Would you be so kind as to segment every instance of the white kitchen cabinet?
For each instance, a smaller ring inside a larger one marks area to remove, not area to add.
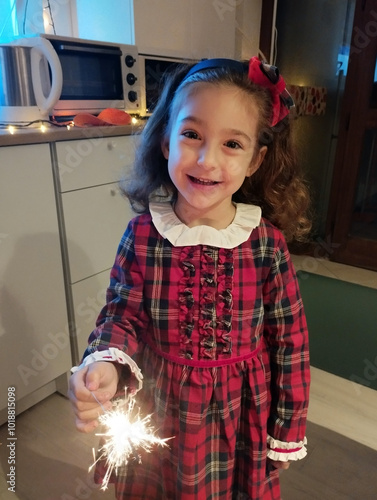
[[[86,139],[56,142],[57,164],[59,173],[61,188],[61,192],[65,192],[118,181],[128,170],[133,163],[135,143],[136,138],[132,136],[103,137],[98,131],[98,136],[91,137]]]
[[[70,320],[74,359],[77,364],[87,343],[88,335],[94,327],[95,320],[104,302],[104,291],[108,285],[110,272],[121,237],[130,219],[135,215],[130,208],[128,201],[121,194],[117,182],[126,174],[133,162],[135,137],[131,136],[119,136],[117,137],[100,137],[56,143],[55,167],[59,173],[60,183],[60,208],[62,224],[65,271],[69,292],[68,316]],[[89,318],[87,305],[90,309],[90,322]]]
[[[71,357],[59,233],[49,144],[10,146],[0,148],[0,353],[0,377],[1,381],[0,402],[0,410],[4,410],[7,404],[7,387],[15,387],[19,409],[23,404],[19,402],[69,370],[71,366]]]

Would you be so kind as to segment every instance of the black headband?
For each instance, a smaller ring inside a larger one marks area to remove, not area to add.
[[[193,66],[188,72],[183,79],[182,82],[189,78],[192,75],[203,70],[218,68],[228,68],[237,72],[242,73],[247,72],[247,67],[241,62],[236,60],[224,58],[216,58],[214,59],[206,59],[201,61]]]

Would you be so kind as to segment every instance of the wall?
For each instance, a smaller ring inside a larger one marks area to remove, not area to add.
[[[135,43],[141,53],[170,56],[186,57],[194,59],[208,57],[235,57],[235,15],[237,2],[233,1],[211,0],[161,0],[157,2],[149,0],[134,0]]]

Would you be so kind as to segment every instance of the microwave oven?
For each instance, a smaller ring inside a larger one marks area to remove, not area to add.
[[[166,74],[174,69],[181,64],[191,64],[197,62],[196,60],[164,56],[151,55],[139,53],[138,60],[140,80],[140,115],[147,117],[151,115],[156,105],[161,93],[163,80]]]
[[[60,95],[49,114],[55,121],[72,119],[79,113],[99,114],[104,108],[114,108],[122,110],[132,115],[147,117],[152,114],[162,89],[162,81],[165,74],[183,63],[196,63],[196,60],[173,57],[138,53],[137,45],[130,45],[82,39],[49,34],[37,35],[48,40],[57,56],[61,68],[62,78],[62,89]],[[43,93],[47,96],[51,90],[52,78],[51,70],[45,60],[41,65],[41,82],[44,86]]]
[[[61,94],[50,115],[57,120],[61,117],[72,117],[81,112],[96,114],[109,107],[123,110],[130,114],[140,114],[141,108],[139,86],[139,74],[138,53],[136,45],[129,45],[94,41],[47,34],[41,34],[40,36],[47,39],[53,47],[59,59],[61,65],[63,78]]]

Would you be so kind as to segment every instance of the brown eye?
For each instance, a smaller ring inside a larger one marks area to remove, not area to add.
[[[182,135],[190,139],[198,139],[199,137],[197,133],[193,131],[189,130],[182,133]]]
[[[225,143],[226,147],[233,149],[238,149],[243,147],[236,141],[230,140],[232,141],[228,141]]]

